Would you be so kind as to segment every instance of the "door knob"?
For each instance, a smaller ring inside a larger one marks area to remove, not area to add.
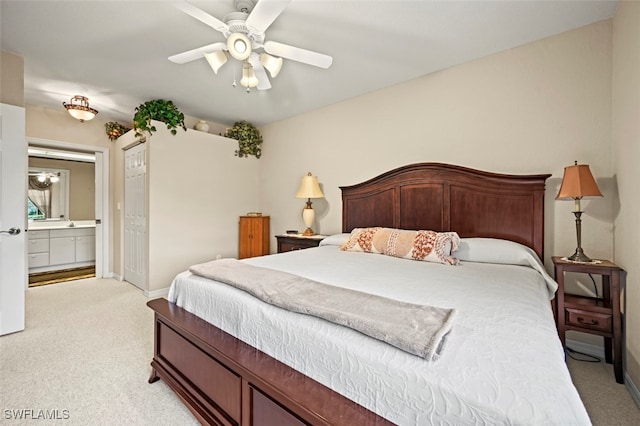
[[[0,235],[1,233],[5,233],[11,235],[16,235],[20,234],[21,230],[18,228],[13,227],[6,231],[0,231]]]

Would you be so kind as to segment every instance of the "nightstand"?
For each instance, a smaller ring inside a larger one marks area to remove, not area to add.
[[[276,235],[277,243],[277,251],[278,253],[315,247],[319,245],[320,241],[326,237],[325,235],[304,236],[297,234],[290,234],[286,235]]]
[[[610,261],[604,260],[599,263],[577,263],[565,260],[560,257],[551,257],[554,264],[555,279],[559,283],[554,305],[558,333],[563,346],[565,346],[565,331],[571,330],[603,336],[605,344],[605,359],[607,363],[613,363],[615,378],[618,383],[624,383],[622,367],[622,325],[620,307],[620,292],[625,280],[625,271]],[[564,293],[564,272],[570,272],[601,275],[602,279],[602,297],[596,298],[568,294]]]

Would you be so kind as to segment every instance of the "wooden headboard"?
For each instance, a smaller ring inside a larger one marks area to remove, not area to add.
[[[544,230],[544,204],[545,182],[551,174],[529,175],[509,175],[492,173],[458,166],[438,163],[417,163],[392,170],[359,184],[341,187],[343,206],[343,232],[349,232],[355,228],[376,226],[415,230],[454,231],[461,237],[482,237],[499,238],[518,242],[531,247],[543,260]]]

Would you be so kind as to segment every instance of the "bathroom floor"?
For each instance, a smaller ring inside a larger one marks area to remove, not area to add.
[[[29,274],[29,287],[33,287],[38,286],[63,282],[94,277],[95,275],[95,266],[85,267],[61,270]]]

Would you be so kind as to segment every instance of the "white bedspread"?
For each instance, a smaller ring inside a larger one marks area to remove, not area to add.
[[[340,251],[336,245],[315,248],[245,260],[250,264],[282,270],[322,282],[409,302],[458,309],[458,317],[449,337],[447,350],[439,360],[430,362],[347,328],[313,317],[287,311],[264,303],[238,289],[184,272],[178,275],[172,284],[169,300],[288,365],[397,424],[406,425],[454,424],[585,425],[590,421],[566,368],[563,351],[557,335],[549,301],[548,277],[528,266],[463,261],[457,266],[407,260],[374,254]]]

